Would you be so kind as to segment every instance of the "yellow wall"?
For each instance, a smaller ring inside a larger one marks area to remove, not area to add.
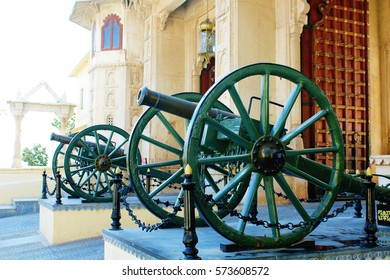
[[[61,243],[88,238],[97,237],[102,235],[102,230],[111,228],[111,214],[112,212],[111,203],[106,203],[102,204],[96,203],[82,203],[78,200],[67,199],[63,200],[63,205],[56,205],[54,199],[40,200],[40,231],[50,243]],[[148,210],[137,206],[133,213],[141,220],[147,224],[153,224],[161,221],[153,216]],[[134,227],[138,227],[132,220],[125,209],[121,209],[121,215],[122,217],[120,221],[122,228]]]
[[[48,168],[42,167],[37,167],[35,168],[18,168],[0,169],[0,204],[11,204],[13,203],[12,199],[17,198],[40,198],[42,191],[42,174],[44,170],[48,170]],[[51,189],[55,188],[53,184]]]

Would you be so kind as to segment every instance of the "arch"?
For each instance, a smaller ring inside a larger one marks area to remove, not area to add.
[[[101,49],[102,51],[109,50],[115,50],[122,49],[123,29],[123,25],[122,25],[120,17],[114,14],[109,14],[104,20],[103,25],[101,29]]]
[[[10,111],[14,117],[15,121],[15,134],[14,153],[12,167],[17,168],[21,167],[21,125],[23,118],[27,112],[31,111],[40,112],[51,112],[56,114],[59,119],[61,123],[61,133],[65,135],[66,125],[68,121],[74,113],[74,109],[77,105],[66,103],[64,96],[60,98],[48,84],[49,83],[43,81],[39,83],[27,93],[23,96],[22,96],[17,100],[7,102],[10,107]],[[28,101],[33,97],[37,95],[38,91],[42,89],[42,88],[54,99],[55,103],[41,102],[34,102]]]

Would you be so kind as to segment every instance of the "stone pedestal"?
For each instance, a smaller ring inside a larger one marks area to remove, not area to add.
[[[97,237],[102,235],[102,230],[110,228],[112,207],[112,203],[84,203],[79,199],[66,199],[64,198],[61,205],[56,204],[55,199],[42,199],[39,201],[40,211],[40,231],[50,243],[54,244],[72,241],[87,238]],[[137,227],[128,215],[126,210],[122,208],[122,217],[121,221],[122,227]],[[130,206],[142,209],[150,216],[152,215],[137,202]],[[136,213],[141,219],[143,215]]]

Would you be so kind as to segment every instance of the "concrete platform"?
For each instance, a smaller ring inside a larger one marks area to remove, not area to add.
[[[38,213],[39,211],[39,202],[38,204],[39,199],[37,198],[16,198],[12,200],[13,204],[1,204],[0,207],[0,218],[8,217],[13,216],[31,214]]]
[[[26,215],[19,215],[10,217],[0,218],[0,260],[102,260],[104,256],[104,244],[101,236],[93,238],[78,240],[70,242],[58,244],[50,244],[43,235],[39,232],[39,214],[28,214]],[[42,270],[38,269],[35,262],[31,269],[36,269],[36,273],[41,273],[38,271],[47,271],[48,266],[42,268]],[[3,264],[2,269],[3,273],[5,269],[9,269],[8,265]],[[11,275],[15,272],[10,270],[10,274],[3,274],[4,275]]]
[[[87,203],[80,199],[76,199],[62,198],[62,204],[57,204],[55,199],[52,198],[48,199],[43,199],[39,200],[40,226],[40,232],[44,235],[48,242],[53,244],[73,241],[88,238],[94,238],[102,235],[102,229],[106,228],[110,228],[111,223],[112,203]],[[133,207],[137,211],[137,215],[148,217],[151,224],[157,220],[138,202],[134,196],[128,199]],[[128,227],[135,226],[131,219],[121,219],[122,227]]]
[[[278,260],[309,260],[316,259],[347,260],[382,259],[390,259],[390,227],[378,226],[378,246],[371,248],[364,247],[365,234],[364,230],[365,218],[353,218],[354,208],[349,210],[337,217],[322,223],[304,239],[314,242],[314,248],[310,249],[298,248],[287,248],[267,250],[257,250],[230,252],[221,252],[220,245],[232,243],[228,240],[222,237],[211,228],[196,228],[199,241],[196,247],[199,251],[198,255],[204,260],[231,260],[250,259],[255,260],[259,259]],[[161,229],[148,233],[136,228],[127,228],[121,231],[115,231],[103,230],[103,238],[105,245],[105,259],[175,260],[183,257],[182,253],[184,246],[182,242],[183,234],[183,229]]]

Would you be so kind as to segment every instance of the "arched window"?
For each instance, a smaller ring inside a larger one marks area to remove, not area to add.
[[[120,18],[116,15],[113,14],[109,15],[105,18],[104,23],[102,27],[102,34],[101,49],[104,50],[112,50],[121,49],[122,47],[122,40],[123,26],[120,22]]]

